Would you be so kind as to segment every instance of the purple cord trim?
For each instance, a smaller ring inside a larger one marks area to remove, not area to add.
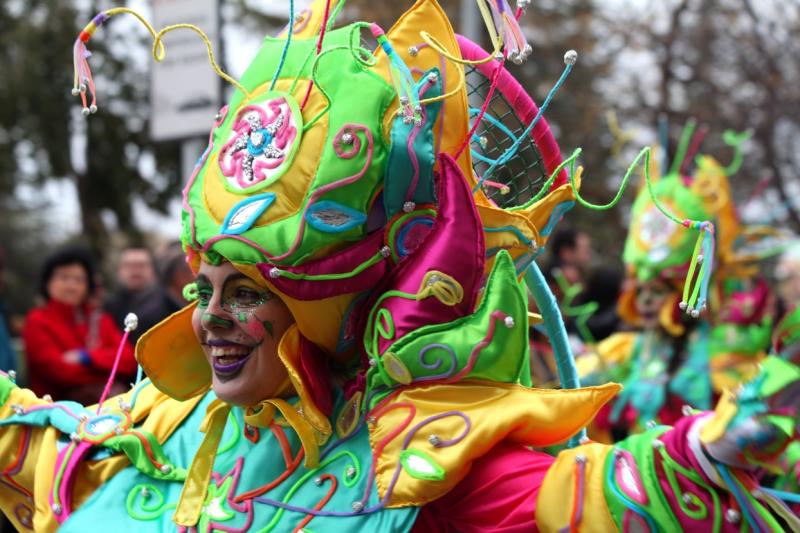
[[[110,17],[103,12],[101,12],[96,15],[92,20],[92,21],[97,27],[101,26],[104,22],[108,20]]]
[[[438,358],[434,363],[430,364],[426,363],[425,356],[430,350],[438,348],[447,352],[450,356],[451,365],[447,372],[438,374],[420,377],[414,380],[413,383],[435,380],[451,377],[455,372],[458,366],[457,357],[454,350],[450,346],[438,343],[434,343],[426,346],[421,349],[418,355],[418,360],[421,366],[429,370],[438,370],[442,364],[443,358]]]

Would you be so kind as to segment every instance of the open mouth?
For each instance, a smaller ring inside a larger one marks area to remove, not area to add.
[[[207,344],[212,361],[212,368],[217,377],[223,379],[230,379],[236,376],[242,369],[252,354],[255,347],[226,342],[214,341],[209,341]]]

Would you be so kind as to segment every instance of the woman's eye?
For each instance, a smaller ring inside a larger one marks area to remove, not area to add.
[[[260,305],[263,300],[261,294],[251,289],[243,288],[237,288],[234,294],[235,302],[237,306],[251,306]]]

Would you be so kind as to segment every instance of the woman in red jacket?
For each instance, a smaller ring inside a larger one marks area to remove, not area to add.
[[[73,400],[84,404],[97,402],[113,364],[122,336],[110,315],[93,305],[90,300],[95,287],[93,266],[88,254],[75,248],[58,251],[46,261],[42,272],[41,293],[46,301],[45,305],[31,310],[27,315],[23,336],[29,371],[31,388],[39,395],[48,394],[58,400]],[[114,385],[112,393],[119,393],[137,370],[132,347],[125,343],[117,374],[119,383]]]

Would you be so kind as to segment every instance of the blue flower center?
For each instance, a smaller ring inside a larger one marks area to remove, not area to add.
[[[248,139],[247,147],[250,154],[254,156],[258,156],[262,154],[266,148],[270,145],[273,139],[273,135],[266,129],[263,128],[258,130],[251,132]]]

